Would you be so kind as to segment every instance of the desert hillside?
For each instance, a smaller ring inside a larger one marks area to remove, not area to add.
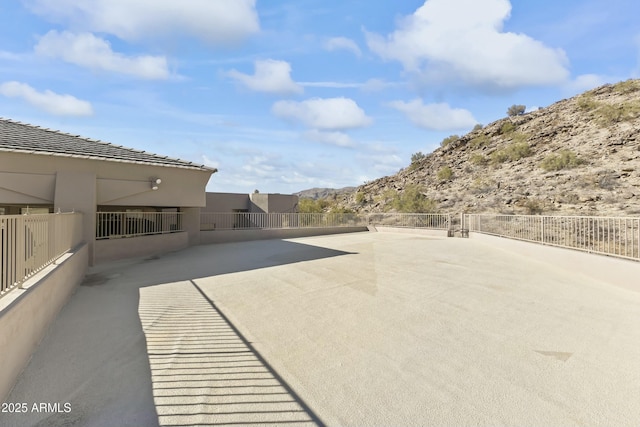
[[[606,85],[535,111],[503,118],[483,127],[477,126],[472,132],[458,138],[446,138],[442,146],[426,156],[416,156],[411,165],[396,174],[371,181],[338,198],[338,207],[363,212],[404,211],[438,211],[443,212],[594,215],[640,216],[640,80],[630,80],[613,85]]]
[[[340,189],[328,188],[313,188],[305,190],[300,191],[292,194],[299,196],[300,198],[304,198],[316,200],[321,199],[327,199],[329,198],[334,199],[341,195],[353,193],[356,189],[356,187],[345,187]]]

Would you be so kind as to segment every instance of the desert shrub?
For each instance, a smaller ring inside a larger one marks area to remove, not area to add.
[[[437,204],[435,201],[428,198],[423,194],[420,186],[413,184],[405,187],[404,191],[398,195],[397,192],[392,203],[393,208],[400,212],[409,213],[422,213],[435,212],[437,208]]]
[[[562,150],[556,154],[550,154],[544,159],[540,165],[544,170],[549,171],[555,171],[565,169],[573,168],[578,166],[584,163],[584,161],[578,158],[572,151],[566,149]]]
[[[591,117],[601,126],[607,126],[624,121],[632,120],[640,116],[640,102],[636,101],[629,101],[620,103],[612,104],[596,101],[592,94],[584,94],[578,98],[577,104],[579,109],[591,113]],[[631,83],[623,82],[620,91],[626,90],[631,91],[634,83],[632,80]],[[624,94],[629,92],[620,92]]]
[[[459,140],[461,136],[453,134],[455,135],[451,135],[448,137],[444,138],[441,142],[441,147],[445,147],[454,142]]]
[[[517,143],[513,143],[502,149],[494,151],[490,156],[491,163],[496,164],[504,163],[508,160],[512,161],[516,161],[524,157],[529,156],[531,152],[530,147],[526,142],[521,142]]]
[[[503,149],[501,150],[497,150],[491,153],[489,157],[490,158],[490,162],[495,165],[503,163],[507,161],[508,160],[508,156],[505,150]]]
[[[508,121],[501,126],[500,133],[503,135],[508,135],[513,132],[516,128],[516,127],[512,122]]]
[[[365,201],[365,196],[364,192],[361,191],[357,191],[355,195],[355,199],[356,203],[361,204]]]
[[[540,200],[536,199],[527,199],[523,206],[526,210],[526,213],[530,215],[535,215],[542,214],[544,211],[544,202]]]
[[[526,142],[529,138],[529,135],[521,132],[514,132],[511,137],[513,142],[518,143],[522,143]]]
[[[528,156],[531,154],[531,150],[529,144],[525,142],[514,142],[506,148],[509,160],[515,161]]]
[[[418,153],[414,153],[411,155],[411,159],[410,170],[413,170],[419,167],[421,160],[425,159],[427,156],[421,152],[416,152]]]
[[[394,199],[397,195],[396,191],[392,189],[386,189],[378,196],[374,199],[378,202],[380,202],[386,205],[392,203]]]
[[[438,180],[443,181],[445,181],[451,179],[453,175],[453,173],[452,169],[448,166],[444,166],[438,170],[437,175]]]
[[[415,163],[418,162],[423,159],[426,158],[426,155],[419,151],[420,152],[413,153],[411,156],[411,163]]]
[[[626,94],[640,90],[640,81],[631,79],[618,83],[613,86],[614,91],[620,94]]]
[[[470,142],[470,146],[473,148],[477,148],[488,145],[490,142],[490,138],[485,134],[483,134],[478,136],[471,139]]]
[[[322,213],[325,209],[329,207],[329,201],[322,199],[314,200],[312,199],[304,198],[299,200],[298,205],[298,211],[301,213]]]
[[[579,97],[577,102],[578,108],[584,111],[592,111],[598,108],[599,103],[593,98],[593,95],[588,94],[584,94]]]
[[[515,116],[524,114],[526,110],[526,106],[524,105],[517,105],[513,104],[515,105],[510,106],[507,111],[508,116],[512,117]]]
[[[621,121],[622,115],[622,109],[618,106],[610,105],[603,105],[597,110],[598,118],[598,123],[605,125],[616,123]]]
[[[475,165],[482,165],[487,164],[488,160],[484,155],[478,153],[474,153],[474,154],[470,156],[470,162]]]
[[[602,104],[595,112],[596,117],[599,124],[605,126],[620,122],[634,119],[640,115],[640,103],[636,102],[627,102],[613,105],[611,104]]]
[[[482,129],[483,127],[483,125],[478,123],[479,124],[477,124],[473,127],[472,132],[478,131]]]
[[[349,214],[354,213],[356,212],[352,209],[340,206],[334,206],[329,211],[330,213]]]

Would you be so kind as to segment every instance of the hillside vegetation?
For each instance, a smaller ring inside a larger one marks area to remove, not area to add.
[[[595,215],[640,216],[640,80],[630,80],[613,85],[606,85],[572,98],[560,101],[548,107],[524,114],[516,113],[485,126],[477,126],[468,135],[448,137],[437,150],[429,154],[415,153],[410,165],[396,174],[371,181],[350,192],[338,196],[335,202],[340,208],[363,212],[406,211],[438,211],[442,212]]]

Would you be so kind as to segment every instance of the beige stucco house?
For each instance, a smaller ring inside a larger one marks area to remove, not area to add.
[[[132,255],[142,254],[147,249],[160,249],[158,245],[174,249],[199,242],[200,208],[206,205],[205,186],[216,169],[181,160],[124,147],[101,141],[0,118],[0,214],[13,214],[47,212],[80,212],[84,213],[83,236],[89,244],[90,262],[113,258],[114,254],[130,251]],[[170,229],[176,232],[160,236],[145,236],[135,239],[127,239],[126,243],[110,239],[96,240],[97,221],[106,221],[99,213],[126,212],[132,216],[144,212],[180,212],[180,224],[172,224]]]

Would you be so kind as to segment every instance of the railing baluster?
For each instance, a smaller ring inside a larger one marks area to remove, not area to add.
[[[465,218],[469,231],[487,234],[590,252],[636,260],[640,261],[640,218],[586,217],[515,215],[477,214],[467,214]]]
[[[182,212],[98,212],[96,215],[96,239],[102,239],[128,237],[178,232],[183,230]],[[215,221],[209,225],[208,221],[204,223],[204,229],[214,228]],[[231,220],[232,223],[240,217],[234,216]]]
[[[1,216],[0,221],[0,297],[8,294],[11,290],[22,287],[26,280],[45,267],[55,261],[79,242],[81,238],[81,233],[75,231],[81,229],[82,214],[46,214]]]

